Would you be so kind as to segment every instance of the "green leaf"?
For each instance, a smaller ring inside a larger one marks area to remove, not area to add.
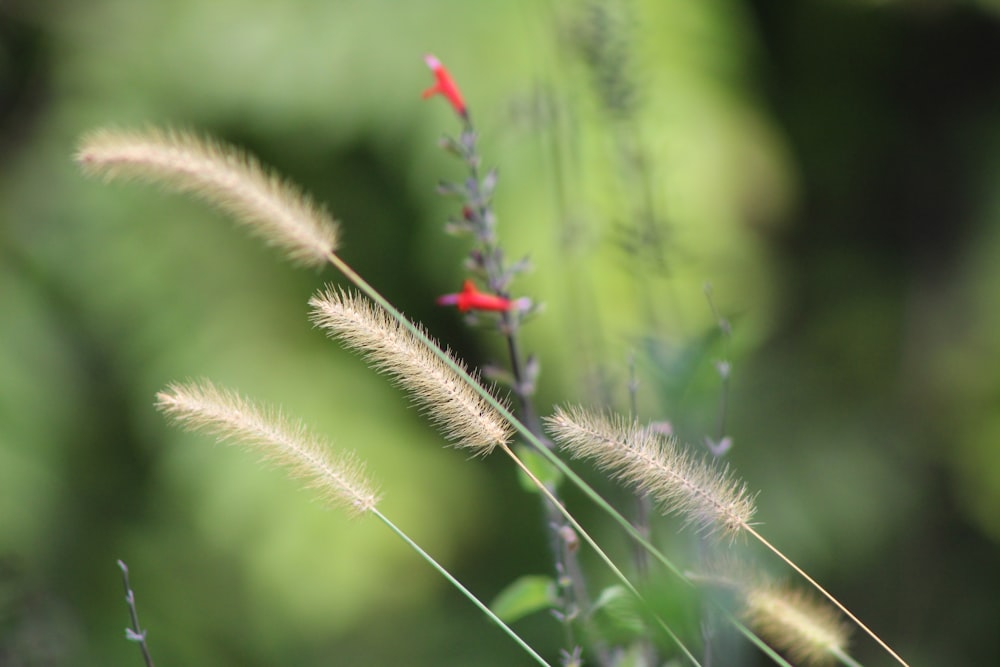
[[[615,585],[603,589],[594,604],[592,610],[599,624],[608,637],[612,637],[617,641],[634,638],[642,634],[645,628],[641,615],[636,607],[634,598],[623,586]]]
[[[557,602],[555,592],[555,583],[551,577],[540,575],[525,575],[515,580],[499,593],[490,605],[491,610],[505,622],[511,623],[538,611],[550,608]]]
[[[563,475],[560,471],[535,450],[524,446],[518,446],[517,454],[534,476],[551,489],[557,488],[562,481]],[[538,488],[523,471],[518,470],[518,480],[523,489],[530,492],[539,492]]]

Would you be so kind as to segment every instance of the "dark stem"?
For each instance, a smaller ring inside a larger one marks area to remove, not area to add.
[[[721,442],[726,436],[726,425],[728,409],[728,399],[730,387],[729,378],[727,374],[722,380],[722,384],[720,392],[719,412],[716,431],[717,435],[716,442]]]
[[[719,412],[717,422],[715,446],[719,444],[726,436],[726,429],[730,388],[731,364],[729,360],[730,351],[730,343],[732,335],[732,326],[728,319],[721,315],[713,299],[712,285],[709,283],[704,286],[704,291],[708,304],[722,336],[723,358],[717,362],[717,368],[721,381],[719,405]],[[712,448],[712,454],[717,457],[725,453],[725,448],[719,451]]]
[[[649,540],[651,536],[651,528],[650,517],[653,511],[652,502],[648,495],[644,493],[638,493],[635,499],[634,517],[633,524],[635,528],[644,539]],[[639,384],[636,372],[635,354],[631,353],[628,361],[629,377],[628,390],[631,416],[633,420],[638,420],[638,392]],[[637,575],[640,582],[648,580],[650,569],[650,555],[647,550],[637,545],[634,551],[634,557]],[[651,641],[643,640],[642,651],[646,664],[651,665],[657,664],[657,654]]]
[[[650,535],[650,524],[649,520],[652,510],[652,504],[647,494],[638,494],[636,498],[634,526],[647,540]],[[631,416],[633,420],[638,420],[638,381],[636,373],[635,353],[629,355],[628,365],[629,371],[629,381],[628,388]],[[638,575],[644,579],[648,576],[650,565],[650,558],[648,553],[645,549],[637,548],[635,554],[636,567]]]
[[[505,334],[512,375],[514,380],[514,393],[518,403],[518,410],[523,423],[551,450],[553,445],[542,433],[541,424],[536,413],[525,383],[525,377],[523,364],[520,355],[518,343],[512,327],[515,326],[509,313],[503,313],[502,324]]]
[[[574,629],[577,621],[587,625],[591,605],[582,569],[577,555],[578,541],[575,531],[557,507],[547,498],[543,498],[546,525],[563,607],[557,614],[564,626],[567,656],[579,655],[579,648]],[[483,195],[475,131],[467,115],[463,120],[463,145],[465,162],[469,170],[469,182],[475,186],[475,204],[480,225],[476,232],[488,289],[499,296],[510,298],[506,286],[509,279],[493,226],[492,206],[489,193]],[[540,421],[531,399],[532,389],[529,385],[525,365],[518,343],[519,313],[501,312],[499,328],[505,338],[519,417],[532,433],[550,450],[553,444],[544,436]],[[610,665],[611,661],[607,649],[596,644],[593,648],[597,662],[602,665]],[[553,485],[546,484],[556,502],[563,502]]]
[[[126,629],[126,636],[128,640],[133,641],[139,644],[145,663],[147,667],[155,667],[147,646],[146,637],[146,631],[142,630],[139,622],[135,600],[135,595],[130,586],[128,574],[128,567],[122,560],[118,560],[117,563],[121,570],[123,575],[123,582],[126,594],[126,599],[129,609],[132,626]]]
[[[584,626],[588,624],[591,604],[587,590],[584,574],[577,555],[579,543],[575,530],[551,500],[543,498],[551,552],[555,560],[555,569],[563,606],[559,613],[565,629],[568,655],[577,655],[574,625],[578,619]],[[551,441],[545,437],[529,394],[524,387],[524,370],[515,333],[516,325],[508,313],[504,313],[502,321],[514,380],[514,393],[517,399],[521,420],[536,437],[549,449],[553,448]],[[605,646],[596,643],[592,647],[599,665],[611,665],[610,656]],[[562,503],[562,498],[553,484],[545,485],[557,502]]]

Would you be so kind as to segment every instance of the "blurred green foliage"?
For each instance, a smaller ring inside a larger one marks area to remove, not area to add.
[[[458,127],[443,103],[418,100],[430,80],[421,54],[436,52],[460,82],[482,136],[482,152],[501,170],[497,206],[502,240],[512,259],[529,254],[536,269],[517,287],[547,307],[525,330],[525,346],[542,360],[539,407],[575,401],[627,407],[628,356],[636,355],[642,417],[667,421],[694,446],[715,432],[720,388],[712,363],[726,354],[735,363],[727,432],[736,442],[730,460],[760,494],[760,517],[773,541],[824,582],[914,664],[995,664],[1000,526],[1000,197],[1000,22],[991,3],[685,0],[267,2],[170,0],[8,1],[0,4],[0,663],[7,665],[139,665],[139,651],[122,638],[127,618],[115,559],[127,561],[154,656],[161,665],[510,665],[522,660],[512,645],[381,527],[324,510],[282,477],[244,455],[167,428],[152,408],[153,393],[171,380],[203,376],[274,403],[362,455],[386,492],[382,509],[487,600],[521,574],[550,574],[540,513],[505,461],[470,461],[442,444],[403,396],[307,324],[305,301],[332,273],[298,272],[199,205],[143,188],[87,183],[70,162],[78,136],[97,125],[189,127],[242,145],[329,205],[345,226],[343,256],[396,304],[476,365],[503,358],[496,339],[433,307],[433,298],[461,284],[464,243],[440,232],[449,204],[432,194],[437,180],[462,175],[435,142]],[[517,626],[550,655],[560,646],[558,626],[542,613]],[[709,280],[719,309],[736,324],[728,352],[702,292]],[[878,665],[875,649],[859,640],[858,656]]]

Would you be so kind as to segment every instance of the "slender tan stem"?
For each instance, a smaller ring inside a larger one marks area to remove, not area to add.
[[[821,585],[748,524],[743,528],[752,536],[777,556],[825,597],[853,622],[867,634],[903,667],[910,667],[907,663],[873,631]]]

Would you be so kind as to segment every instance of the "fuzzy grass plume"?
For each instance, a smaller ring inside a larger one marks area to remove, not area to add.
[[[849,634],[849,630],[834,609],[820,602],[803,591],[772,583],[764,583],[752,587],[745,591],[745,606],[743,615],[750,627],[771,645],[787,654],[796,664],[811,665],[827,665],[846,656]]]
[[[400,385],[411,393],[415,400],[438,426],[447,438],[462,447],[470,448],[481,454],[489,454],[495,446],[507,444],[514,434],[509,423],[457,373],[433,353],[431,349],[380,308],[363,297],[334,287],[329,287],[310,299],[312,321],[350,348],[361,353],[375,370],[389,374]],[[465,369],[457,360],[451,359],[457,367]]]
[[[546,420],[549,431],[560,447],[569,451],[573,457],[593,459],[599,467],[648,494],[667,513],[678,514],[688,524],[705,533],[722,532],[733,537],[749,525],[755,510],[754,501],[745,484],[734,477],[726,467],[715,466],[680,449],[673,440],[621,417],[592,414],[580,408],[560,409]]]
[[[188,132],[153,129],[140,132],[100,129],[85,135],[75,156],[85,173],[109,180],[139,180],[157,184],[174,191],[193,194],[232,216],[269,244],[285,251],[291,260],[304,265],[319,266],[337,249],[339,228],[330,215],[296,187],[265,169],[258,160],[236,148],[213,140],[204,140]]]
[[[374,486],[366,477],[362,466],[350,453],[332,457],[326,443],[300,423],[292,423],[276,409],[263,407],[232,391],[218,388],[207,380],[172,385],[157,395],[157,408],[186,429],[211,433],[220,441],[243,445],[263,451],[266,460],[285,466],[294,477],[308,481],[308,486],[320,491],[324,500],[335,506],[343,507],[352,513],[359,514],[374,510],[379,497]]]

